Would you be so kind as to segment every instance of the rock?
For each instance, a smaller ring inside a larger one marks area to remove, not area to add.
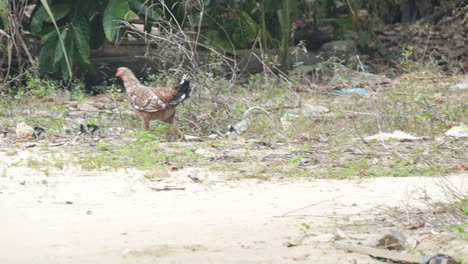
[[[359,87],[364,85],[367,86],[374,86],[378,84],[383,84],[392,82],[391,81],[391,80],[385,76],[379,75],[374,74],[366,72],[353,72],[352,77],[349,84],[350,85],[354,87]]]
[[[184,136],[185,141],[190,142],[201,142],[202,140],[202,138],[197,136],[185,135]]]
[[[336,86],[347,87],[351,86],[352,87],[359,87],[368,86],[372,87],[381,84],[387,84],[391,82],[391,80],[385,76],[381,75],[374,74],[366,72],[358,72],[348,68],[342,65],[336,65],[333,70],[333,71],[329,73],[334,75],[329,82],[329,85]]]
[[[334,234],[320,234],[318,235],[308,235],[303,238],[302,243],[304,245],[308,245],[318,243],[334,242],[337,238]]]
[[[68,116],[73,119],[79,118],[83,118],[87,116],[87,113],[82,111],[72,111],[68,113]]]
[[[355,42],[351,40],[343,40],[341,41],[334,41],[326,43],[320,48],[320,52],[323,57],[323,61],[326,61],[328,58],[335,57],[342,60],[345,60],[357,53]]]
[[[198,149],[193,153],[195,153],[199,155],[203,156],[207,158],[214,158],[216,156],[215,153],[212,152],[205,149],[200,148]]]
[[[214,139],[218,138],[218,135],[216,134],[212,134],[208,136],[206,136],[210,139]]]
[[[79,103],[76,101],[70,101],[66,104],[68,104],[68,106],[77,108]]]
[[[381,235],[375,234],[353,234],[349,236],[352,240],[356,240],[360,242],[358,243],[369,247],[378,247],[379,243],[379,241],[382,237]]]
[[[98,112],[99,110],[98,108],[86,102],[78,104],[78,106],[77,106],[80,111],[93,112]]]
[[[410,237],[401,232],[397,230],[389,230],[379,241],[378,246],[385,249],[392,250],[404,250],[408,248],[414,249],[417,246],[418,242],[415,238]]]
[[[342,229],[336,228],[335,231],[336,233],[335,237],[338,241],[338,239],[344,239],[349,237],[341,230]]]
[[[329,109],[323,106],[317,106],[309,104],[303,104],[301,107],[301,112],[305,115],[311,116],[315,115],[319,115],[323,113],[326,113],[330,111]]]
[[[250,125],[250,122],[246,120],[243,120],[233,125],[230,125],[228,128],[228,134],[233,133],[241,134],[247,130]]]
[[[14,156],[18,154],[17,150],[15,149],[7,149],[4,151],[7,156]]]

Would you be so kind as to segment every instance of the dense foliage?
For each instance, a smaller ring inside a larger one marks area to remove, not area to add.
[[[161,21],[173,23],[188,31],[195,33],[198,40],[220,51],[235,53],[236,49],[260,48],[265,49],[276,49],[279,56],[277,63],[287,67],[287,56],[292,24],[296,19],[303,19],[319,25],[325,21],[334,26],[334,39],[355,39],[362,49],[375,38],[374,28],[378,21],[390,22],[410,21],[431,13],[436,5],[443,4],[438,0],[417,1],[413,0],[389,0],[375,1],[351,0],[347,1],[335,0],[212,0],[49,0],[24,0],[16,1],[0,0],[0,28],[8,32],[8,17],[9,9],[20,9],[29,4],[35,4],[31,19],[23,27],[42,40],[38,56],[41,74],[50,73],[59,75],[65,80],[70,80],[74,69],[94,71],[89,58],[91,49],[99,48],[106,41],[117,41],[123,30],[119,21],[135,19],[143,21],[144,29],[148,32]],[[20,3],[25,3],[21,8]],[[454,0],[447,2],[458,2]]]

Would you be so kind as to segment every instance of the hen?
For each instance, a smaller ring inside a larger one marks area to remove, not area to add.
[[[177,106],[185,100],[189,98],[191,90],[189,77],[185,73],[178,81],[166,88],[157,88],[144,86],[136,77],[130,69],[125,67],[121,67],[117,69],[116,76],[122,79],[131,105],[142,121],[142,130],[149,130],[149,122],[152,120],[159,120],[168,123],[171,127],[172,132],[175,126],[174,121]]]

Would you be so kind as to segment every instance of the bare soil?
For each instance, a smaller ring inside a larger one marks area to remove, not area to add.
[[[464,194],[467,190],[467,174],[463,172],[441,177],[387,177],[352,179],[324,179],[297,177],[291,178],[277,177],[267,180],[260,178],[226,177],[225,172],[195,166],[166,171],[166,177],[147,178],[148,171],[129,169],[87,171],[77,167],[35,169],[16,163],[39,153],[26,149],[15,149],[18,153],[0,152],[0,210],[3,214],[0,218],[0,263],[35,263],[42,264],[65,263],[278,263],[383,263],[366,255],[336,250],[332,243],[345,233],[345,240],[366,245],[368,241],[380,236],[388,229],[397,229],[420,240],[414,254],[433,254],[441,252],[457,257],[468,256],[468,246],[460,239],[455,238],[454,230],[429,224],[415,230],[404,229],[415,221],[411,212],[414,208],[425,208],[427,201],[447,201],[440,182],[450,183]],[[249,153],[264,161],[275,152],[284,155],[285,147],[269,151]],[[404,223],[392,216],[392,206],[407,212]],[[182,143],[184,148],[200,148],[196,143]],[[66,146],[56,151],[68,152]],[[241,162],[237,166],[247,166]]]

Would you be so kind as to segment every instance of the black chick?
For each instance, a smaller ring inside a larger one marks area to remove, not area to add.
[[[43,133],[46,132],[46,129],[41,127],[36,127],[38,126],[34,127],[33,133],[37,140],[38,138],[39,140],[39,136]]]
[[[95,134],[93,133],[99,129],[99,126],[91,124],[87,124],[86,126],[88,130],[91,134],[91,135]]]
[[[309,23],[305,23],[301,20],[297,20],[294,24],[292,36],[294,45],[296,46],[302,41],[304,41],[306,46],[307,50],[316,50],[320,48],[324,44],[331,41],[333,39],[331,35],[323,32],[318,29],[314,24]]]

